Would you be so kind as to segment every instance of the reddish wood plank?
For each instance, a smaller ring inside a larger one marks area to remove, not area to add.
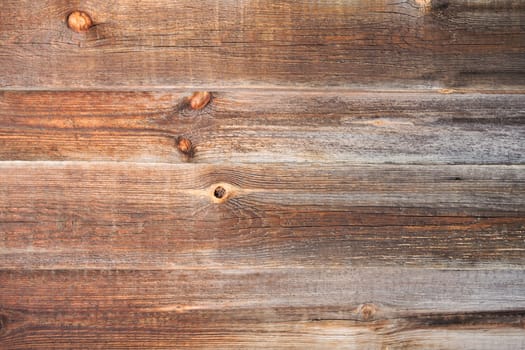
[[[402,163],[431,164],[456,163],[479,164],[523,164],[525,160],[525,95],[409,93],[357,93],[346,90],[327,92],[314,91],[232,90],[214,92],[213,101],[201,111],[194,111],[184,107],[192,91],[177,91],[171,92],[0,92],[0,160],[83,160],[182,163],[187,162],[220,164],[225,163],[292,162],[327,163],[336,162],[359,163]],[[176,144],[180,136],[189,139],[193,145],[192,158],[180,152]]]
[[[176,267],[279,266],[382,266],[386,265],[441,266],[496,266],[521,265],[524,261],[525,194],[523,166],[439,166],[349,165],[332,163],[327,165],[269,164],[228,166],[74,162],[0,162],[0,265],[5,268],[113,268],[162,269]],[[219,185],[227,191],[222,199],[214,198],[214,192]]]
[[[431,0],[390,1],[386,0],[361,0],[353,1],[325,0],[313,2],[309,0],[219,1],[121,0],[109,2],[100,0],[77,2],[66,0],[21,1],[3,0],[0,27],[0,88],[115,88],[128,87],[286,85],[320,86],[441,87],[517,88],[522,90],[525,85],[525,32],[522,24],[525,19],[524,7],[522,1],[508,0],[491,1]],[[94,25],[86,32],[78,33],[69,29],[66,23],[68,14],[79,9],[91,16]]]
[[[283,267],[275,269],[202,269],[162,271],[0,271],[0,286],[2,325],[0,344],[10,349],[37,347],[41,349],[102,348],[106,349],[139,348],[267,348],[288,349],[300,347],[358,349],[382,349],[386,347],[412,349],[430,348],[453,349],[459,347],[469,349],[488,349],[495,344],[502,349],[519,349],[525,340],[523,322],[525,299],[520,291],[525,289],[524,270],[443,270],[394,267],[329,269],[325,267],[317,269]]]

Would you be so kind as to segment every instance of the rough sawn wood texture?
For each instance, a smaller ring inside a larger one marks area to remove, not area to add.
[[[12,88],[102,88],[175,86],[236,86],[285,85],[377,87],[382,88],[442,87],[524,88],[525,83],[525,3],[521,0],[320,0],[240,0],[230,1],[208,0],[77,1],[65,0],[2,0],[2,20],[0,24],[0,86]],[[67,14],[79,9],[90,15],[94,24],[86,33],[77,33],[66,26]]]
[[[451,349],[525,349],[525,2],[521,0],[326,0],[140,1],[0,0],[0,349]]]

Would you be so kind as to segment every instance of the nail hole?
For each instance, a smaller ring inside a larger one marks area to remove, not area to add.
[[[214,193],[214,197],[218,199],[222,199],[225,195],[226,194],[226,190],[221,186],[219,186],[215,188]]]
[[[72,30],[79,33],[88,31],[93,24],[91,17],[85,12],[81,11],[73,11],[68,15],[67,20],[68,27]]]
[[[449,180],[454,181],[460,181],[464,179],[458,176],[455,177],[451,177],[447,179]]]

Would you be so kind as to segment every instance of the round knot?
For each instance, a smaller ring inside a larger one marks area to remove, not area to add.
[[[226,190],[225,188],[221,186],[217,186],[214,191],[214,197],[218,199],[222,199],[226,194]]]
[[[359,310],[359,314],[362,320],[365,321],[369,321],[373,319],[377,311],[377,307],[373,304],[371,304],[367,303],[362,305]]]
[[[204,108],[210,102],[211,98],[211,93],[206,91],[199,91],[194,93],[190,98],[189,96],[189,104],[192,110],[200,110]]]
[[[205,190],[207,194],[213,203],[220,204],[224,203],[233,198],[241,191],[237,186],[224,182],[219,182],[212,185]]]
[[[93,24],[91,17],[86,13],[82,11],[74,11],[69,14],[67,19],[68,27],[72,30],[79,33],[85,32],[91,28]]]
[[[188,138],[184,137],[179,137],[177,140],[177,147],[180,152],[189,157],[192,157],[194,152],[194,148],[192,142]]]

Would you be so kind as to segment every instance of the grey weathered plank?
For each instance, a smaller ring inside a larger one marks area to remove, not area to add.
[[[64,269],[87,268],[164,269],[180,266],[191,267],[263,266],[268,267],[297,266],[374,266],[397,265],[466,267],[477,266],[523,266],[525,250],[525,171],[523,166],[419,166],[327,164],[323,165],[277,164],[220,165],[72,162],[0,162],[0,268],[22,268]],[[215,198],[214,191],[220,185],[226,190],[223,199]]]
[[[523,25],[525,18],[525,7],[520,0],[478,1],[444,0],[371,1],[309,0],[220,1],[120,0],[116,1],[92,0],[79,3],[67,0],[20,1],[3,0],[0,27],[0,88],[45,89],[191,86],[301,85],[305,86],[458,87],[501,89],[515,88],[523,90],[525,83],[525,31]],[[76,33],[67,27],[66,18],[73,10],[83,10],[91,16],[94,24],[86,33]]]
[[[9,349],[37,348],[41,349],[102,348],[108,349],[133,348],[272,348],[283,349],[302,348],[381,349],[390,348],[489,349],[496,344],[499,349],[520,349],[525,341],[523,321],[525,305],[525,270],[448,270],[394,267],[360,268],[282,268],[273,269],[254,268],[176,269],[168,271],[98,270],[8,271],[0,270],[1,319],[0,342]]]
[[[183,107],[191,91],[178,90],[170,92],[0,92],[0,160],[83,160],[181,163],[181,162],[208,163],[306,162],[313,163],[394,163],[439,164],[445,163],[490,164],[523,164],[525,160],[525,94],[467,94],[354,92],[346,90],[324,92],[307,90],[215,90],[212,102],[199,112]],[[190,158],[178,151],[176,140],[182,136],[191,139],[195,152]]]

